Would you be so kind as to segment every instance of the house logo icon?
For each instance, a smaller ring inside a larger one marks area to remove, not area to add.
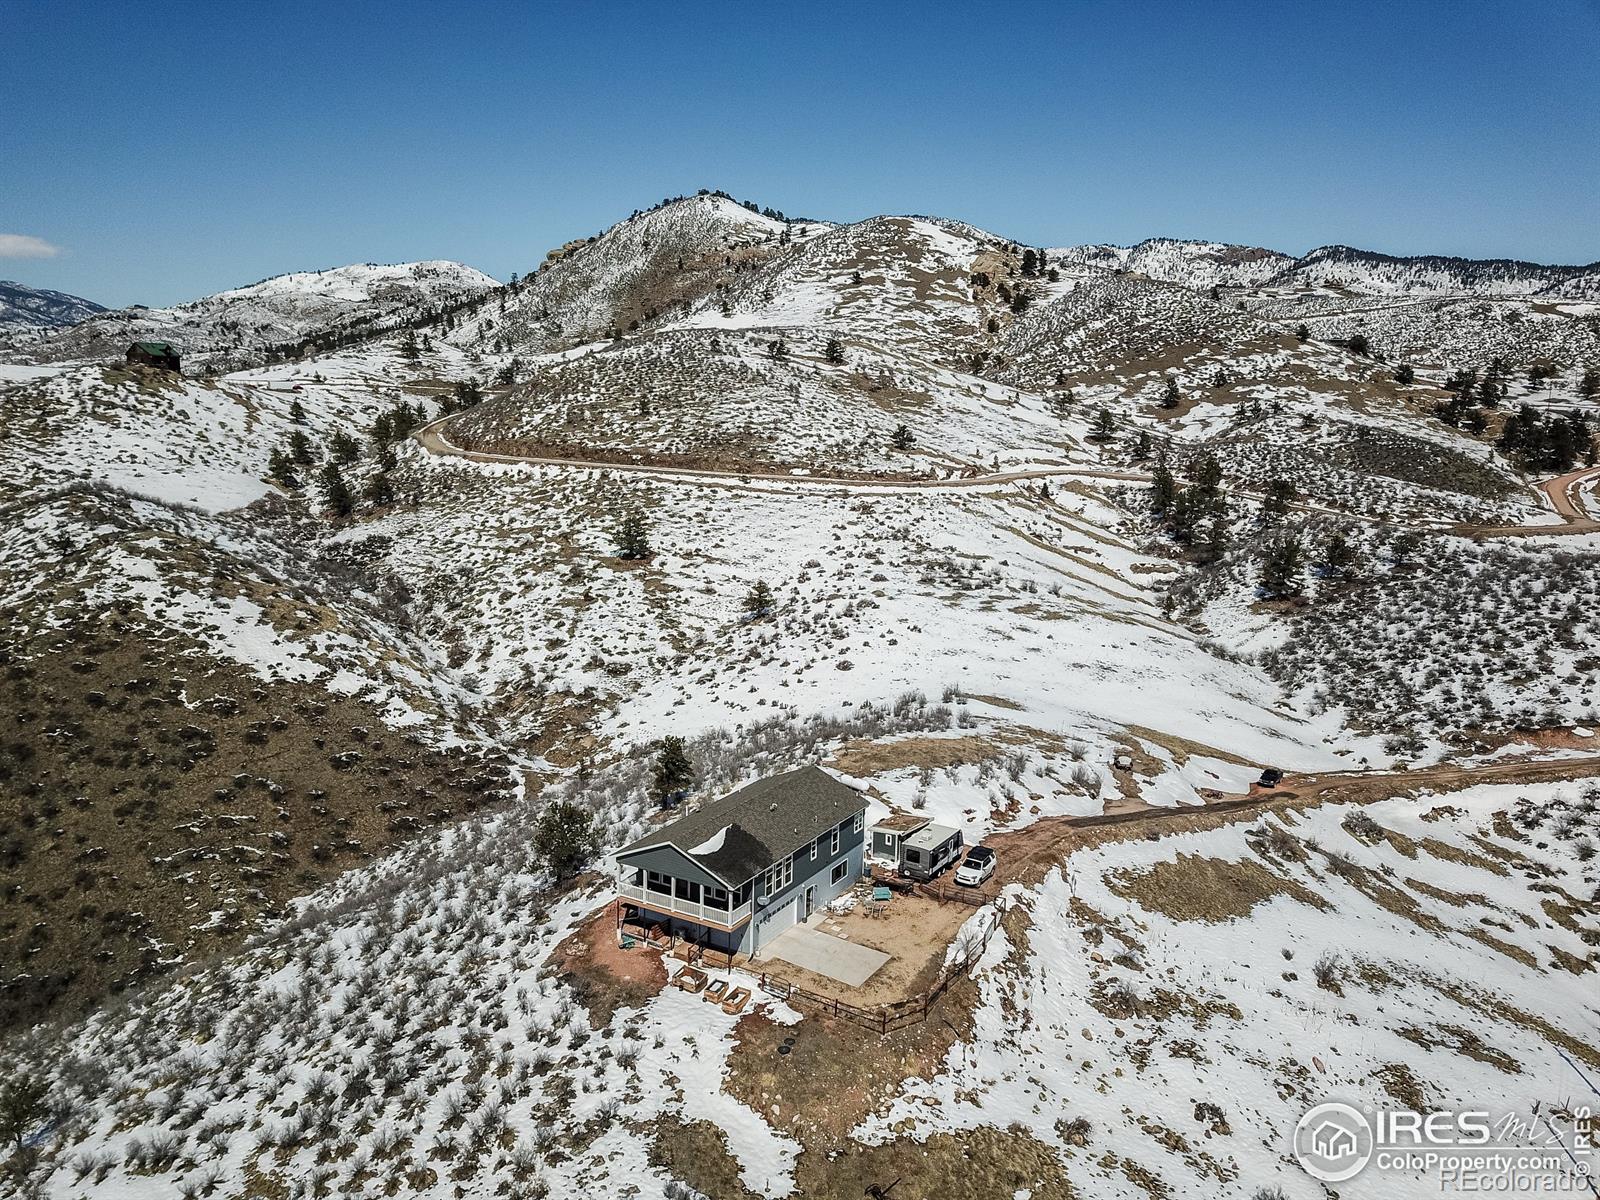
[[[1332,1102],[1318,1105],[1304,1114],[1297,1124],[1293,1138],[1294,1153],[1304,1170],[1312,1177],[1324,1182],[1341,1182],[1352,1178],[1366,1166],[1372,1157],[1375,1142],[1370,1124],[1361,1112],[1347,1104]]]

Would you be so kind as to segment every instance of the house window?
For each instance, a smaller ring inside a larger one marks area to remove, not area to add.
[[[793,857],[787,858],[769,868],[766,874],[766,884],[765,891],[768,896],[776,894],[791,884],[793,875]]]
[[[647,888],[652,891],[670,895],[672,888],[672,881],[670,877],[658,872],[650,871],[647,875]]]
[[[700,897],[700,885],[695,881],[680,878],[675,880],[675,890],[674,895],[678,899],[698,904]]]
[[[833,884],[839,884],[845,878],[848,872],[848,860],[843,860],[835,864],[830,874],[830,882]]]
[[[728,909],[729,893],[721,887],[708,886],[705,890],[704,903],[709,907],[724,911]]]
[[[835,855],[839,852],[841,839],[840,830],[836,828],[832,831],[831,835],[830,854]]]
[[[862,831],[864,814],[863,812],[857,812],[854,817],[853,822],[853,831],[858,833]]]
[[[814,862],[818,855],[818,850],[820,838],[814,839],[810,846],[809,858]]]

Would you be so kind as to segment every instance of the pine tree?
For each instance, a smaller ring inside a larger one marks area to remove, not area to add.
[[[1162,402],[1161,407],[1165,409],[1177,409],[1181,403],[1181,395],[1178,383],[1175,377],[1168,375],[1165,380]]]
[[[1135,440],[1133,451],[1133,456],[1136,461],[1141,461],[1149,457],[1153,447],[1153,441],[1148,431],[1141,430]]]
[[[273,450],[269,458],[268,478],[286,488],[297,488],[299,483],[294,471],[294,460],[289,452],[280,447]]]
[[[599,847],[600,839],[593,812],[575,801],[557,800],[548,805],[537,818],[532,833],[532,849],[537,860],[558,880],[565,880],[579,873],[590,861]]]
[[[682,737],[669,736],[663,738],[654,768],[651,795],[659,806],[666,807],[680,801],[695,782],[695,773]]]
[[[289,412],[290,420],[296,424],[302,425],[306,423],[307,417],[305,410],[300,400],[298,398],[291,401]]]
[[[1192,541],[1201,522],[1209,507],[1197,488],[1192,488],[1177,490],[1169,509],[1169,517],[1174,536],[1179,541],[1186,544]]]
[[[1117,426],[1115,418],[1109,409],[1101,408],[1097,414],[1089,438],[1094,441],[1104,442],[1110,440],[1115,434]]]
[[[834,365],[843,365],[845,361],[843,342],[835,336],[827,340],[824,352],[825,361]]]
[[[309,465],[314,459],[312,446],[309,438],[303,430],[296,430],[291,433],[289,440],[289,453],[295,463],[302,465]]]
[[[1581,399],[1591,400],[1600,395],[1600,369],[1590,368],[1583,372],[1577,385],[1577,394]]]
[[[319,474],[319,483],[322,497],[325,507],[339,517],[348,516],[353,506],[353,496],[336,463],[329,461],[323,465]]]
[[[1308,325],[1301,323],[1296,326],[1295,335],[1298,341],[1303,343],[1309,340],[1310,336]]]
[[[371,440],[381,447],[394,440],[394,429],[393,416],[391,412],[380,412],[374,420],[371,430]]]
[[[750,589],[744,600],[744,610],[751,620],[758,620],[770,614],[773,603],[773,596],[770,586],[763,580],[758,580]]]
[[[1328,540],[1324,547],[1322,561],[1325,575],[1332,578],[1346,578],[1354,573],[1355,552],[1343,534],[1335,532]]]
[[[345,466],[354,463],[360,458],[360,444],[345,431],[341,430],[334,434],[329,443],[330,458],[334,462]]]
[[[902,423],[891,434],[891,445],[896,449],[902,451],[909,451],[915,444],[915,436],[906,424]]]
[[[1290,505],[1296,495],[1296,489],[1288,482],[1281,479],[1275,479],[1270,482],[1262,510],[1269,521],[1288,515]]]
[[[614,533],[614,538],[619,557],[625,560],[640,560],[648,557],[651,552],[648,523],[640,510],[631,510],[622,519]]]
[[[1297,595],[1300,590],[1301,560],[1301,544],[1298,536],[1287,536],[1269,550],[1262,570],[1261,585],[1266,592],[1276,598]]]
[[[1220,560],[1227,551],[1230,516],[1226,501],[1219,497],[1211,506],[1197,533],[1194,545],[1196,559],[1203,564],[1211,564]]]
[[[1345,344],[1352,353],[1365,357],[1370,355],[1370,347],[1367,338],[1362,333],[1357,333],[1348,338]]]
[[[394,502],[394,492],[387,471],[379,470],[370,477],[364,490],[365,499],[374,507],[387,507]]]
[[[1208,505],[1216,500],[1220,493],[1223,474],[1220,463],[1213,453],[1208,452],[1195,460],[1190,469],[1190,477]]]
[[[1403,386],[1411,385],[1415,379],[1415,370],[1410,364],[1402,363],[1393,371],[1393,377],[1396,382]]]
[[[402,335],[399,345],[399,354],[408,361],[416,362],[421,356],[421,351],[419,347],[415,330],[407,328]]]
[[[1151,487],[1152,509],[1157,513],[1165,513],[1170,509],[1177,492],[1176,482],[1169,468],[1165,452],[1163,450],[1158,456],[1156,467],[1153,473]]]

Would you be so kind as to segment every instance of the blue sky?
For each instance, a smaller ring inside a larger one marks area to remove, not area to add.
[[[5,0],[0,26],[0,275],[113,303],[167,304],[290,270],[438,257],[463,260],[501,277],[536,266],[550,246],[597,230],[668,195],[718,187],[792,214],[848,221],[885,211],[954,216],[1035,245],[1203,236],[1300,252],[1331,241],[1384,250],[1585,262],[1600,256],[1600,0],[1438,3],[971,3],[767,5],[454,3],[141,3]]]

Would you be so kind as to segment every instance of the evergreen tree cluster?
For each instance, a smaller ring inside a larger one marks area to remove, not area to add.
[[[1151,484],[1152,510],[1179,543],[1189,547],[1201,562],[1216,562],[1227,549],[1230,514],[1221,486],[1223,476],[1220,464],[1213,454],[1207,453],[1192,460],[1188,472],[1189,486],[1182,486],[1173,474],[1164,450],[1159,453]]]
[[[1513,457],[1529,470],[1561,472],[1571,469],[1578,461],[1593,464],[1597,456],[1591,417],[1576,408],[1563,415],[1546,415],[1525,403],[1506,422],[1496,444],[1501,451]]]

